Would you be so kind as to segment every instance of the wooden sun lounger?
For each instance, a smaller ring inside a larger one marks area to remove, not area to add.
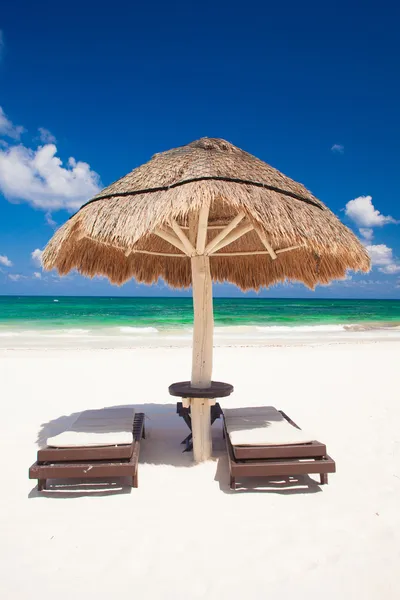
[[[47,447],[38,451],[37,460],[29,469],[29,479],[38,479],[38,491],[45,490],[47,479],[61,479],[78,478],[87,479],[121,477],[126,476],[132,478],[132,487],[138,488],[138,464],[141,438],[145,438],[144,413],[135,413],[133,427],[133,442],[129,444],[124,444],[112,446],[82,447],[57,448]]]
[[[301,444],[266,446],[233,446],[230,439],[224,419],[224,435],[227,447],[230,473],[230,489],[236,489],[236,479],[246,477],[266,477],[287,476],[311,474],[320,474],[320,484],[328,484],[328,473],[333,473],[337,470],[334,460],[327,454],[325,445],[317,441]],[[284,418],[293,426],[300,429],[283,411],[279,411]]]

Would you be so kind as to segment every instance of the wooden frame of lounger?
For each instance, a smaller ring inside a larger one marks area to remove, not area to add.
[[[334,473],[336,469],[335,461],[326,453],[326,446],[318,441],[301,444],[266,446],[243,446],[232,446],[224,417],[224,436],[226,440],[230,473],[230,489],[236,489],[236,477],[263,477],[286,476],[310,474],[320,474],[321,484],[328,484],[328,473]],[[279,411],[286,420],[293,426],[300,429],[283,411]]]
[[[82,447],[59,448],[47,447],[38,451],[37,460],[29,469],[29,479],[38,479],[38,491],[45,490],[47,479],[61,479],[78,478],[87,479],[118,477],[128,476],[132,478],[132,487],[138,488],[138,464],[141,438],[145,438],[144,413],[135,413],[133,427],[133,440],[131,444],[124,444],[112,446]]]

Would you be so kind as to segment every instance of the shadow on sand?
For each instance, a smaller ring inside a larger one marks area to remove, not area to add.
[[[141,444],[139,464],[166,465],[176,467],[193,467],[192,452],[183,452],[184,446],[179,443],[190,433],[183,420],[179,418],[176,412],[176,404],[166,404],[149,403],[131,405],[137,412],[145,412],[146,439]],[[229,488],[229,470],[225,444],[222,435],[222,422],[217,420],[213,427],[213,452],[216,462],[215,481],[218,481],[221,491],[228,494],[253,493],[271,493],[286,494],[315,493],[321,491],[319,485],[308,476],[267,479],[250,478],[245,481],[246,487],[239,487],[234,491]],[[85,496],[101,496],[119,494],[131,494],[132,488],[128,478],[117,478],[110,480],[50,480],[47,490],[38,492],[36,485],[29,493],[29,498],[45,497],[60,498],[75,498]],[[37,440],[39,448],[46,447],[48,439],[66,430],[76,419],[80,413],[73,413],[59,417],[41,425]],[[122,405],[116,405],[108,408],[114,408]]]

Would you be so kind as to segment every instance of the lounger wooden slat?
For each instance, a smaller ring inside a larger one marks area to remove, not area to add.
[[[60,448],[47,448],[38,451],[38,460],[29,468],[29,479],[38,479],[38,490],[45,489],[47,479],[58,479],[81,478],[87,479],[119,477],[127,476],[132,477],[132,487],[138,487],[138,465],[141,439],[145,437],[143,413],[136,413],[134,417],[133,430],[133,443],[115,446]]]
[[[267,446],[256,445],[252,446],[233,446],[224,419],[224,430],[227,448],[230,473],[230,489],[236,489],[236,478],[257,477],[274,477],[279,476],[284,477],[296,475],[320,474],[321,484],[326,484],[328,480],[328,474],[336,471],[335,461],[326,453],[326,446],[318,441],[302,444],[298,444]],[[286,420],[296,428],[300,429],[283,411],[279,411]]]
[[[133,468],[137,459],[137,455],[132,455],[131,459],[122,462],[102,461],[94,461],[91,463],[86,462],[82,463],[76,462],[72,463],[68,462],[54,463],[48,463],[41,465],[37,463],[31,467],[31,478],[42,479],[56,479],[79,478],[96,478],[118,476],[133,476]]]

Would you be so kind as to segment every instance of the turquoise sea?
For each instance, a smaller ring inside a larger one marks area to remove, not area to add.
[[[140,344],[146,340],[153,344],[156,338],[171,344],[186,340],[190,341],[193,315],[191,298],[64,297],[60,296],[33,297],[23,296],[0,296],[0,342],[9,344],[12,339],[28,340],[39,339],[72,338],[83,343],[96,339],[100,347],[103,339],[124,339],[127,345]],[[286,338],[290,336],[315,334],[336,335],[342,332],[352,332],[384,330],[400,333],[400,300],[370,300],[214,298],[214,308],[216,339],[234,340],[238,339],[259,340]]]

